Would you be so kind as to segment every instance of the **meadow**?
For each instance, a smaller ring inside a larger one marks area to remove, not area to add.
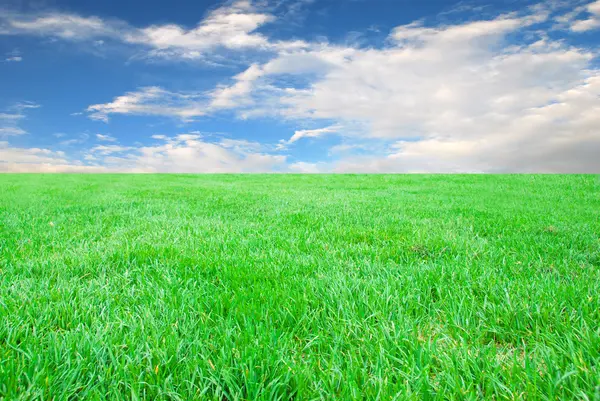
[[[477,175],[19,175],[0,175],[0,400],[494,400],[600,400],[600,182],[597,176]]]

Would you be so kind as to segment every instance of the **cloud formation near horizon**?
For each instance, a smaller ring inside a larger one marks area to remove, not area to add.
[[[147,135],[133,143],[122,144],[127,138],[97,133],[95,140],[105,143],[81,146],[76,153],[50,148],[13,146],[8,137],[27,134],[18,123],[23,113],[0,113],[0,171],[280,172],[600,172],[600,81],[595,42],[584,44],[569,39],[571,35],[589,34],[600,27],[600,2],[548,2],[492,16],[443,23],[421,20],[394,26],[380,45],[361,45],[310,38],[278,38],[262,29],[278,22],[277,9],[265,3],[243,0],[224,4],[208,12],[194,28],[171,24],[136,27],[122,20],[53,12],[37,14],[6,13],[0,20],[0,35],[41,37],[69,43],[110,43],[126,47],[134,59],[149,63],[196,63],[197,69],[238,70],[228,78],[217,78],[211,87],[181,90],[164,83],[135,87],[99,102],[91,102],[81,112],[91,121],[112,126],[114,118],[166,119],[182,129],[198,126],[207,119],[271,122],[281,122],[298,127],[268,141],[256,139],[251,131],[243,137],[205,136],[201,133]],[[326,142],[329,151],[314,157],[309,148],[319,150]],[[226,54],[227,65],[219,64]]]

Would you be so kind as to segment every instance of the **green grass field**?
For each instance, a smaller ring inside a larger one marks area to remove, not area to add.
[[[0,400],[288,400],[565,399],[600,400],[600,180],[594,176],[471,176],[133,175],[0,175]]]

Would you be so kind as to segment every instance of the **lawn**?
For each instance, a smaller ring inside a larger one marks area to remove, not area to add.
[[[600,400],[600,180],[595,176],[374,175],[0,175],[0,400],[288,400],[565,399]]]

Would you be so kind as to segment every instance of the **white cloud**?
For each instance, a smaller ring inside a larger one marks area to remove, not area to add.
[[[78,137],[66,140],[60,142],[59,145],[68,147],[71,146],[85,143],[89,138],[89,136],[87,133],[83,133],[78,136]]]
[[[265,172],[277,170],[285,167],[286,156],[273,155],[256,151],[257,144],[253,145],[248,142],[242,146],[235,146],[231,143],[213,143],[204,141],[199,138],[179,135],[173,138],[168,138],[163,145],[142,147],[138,149],[139,154],[129,160],[131,166],[136,166],[148,171],[161,172],[219,173],[234,172]]]
[[[166,116],[179,118],[185,121],[192,121],[194,117],[205,115],[206,106],[200,101],[202,94],[190,94],[176,93],[157,87],[144,87],[134,92],[129,92],[124,95],[116,97],[111,103],[91,105],[87,109],[90,118],[101,121],[108,122],[109,116],[113,114],[145,115]]]
[[[231,149],[236,152],[241,153],[257,153],[271,150],[268,147],[258,142],[254,142],[242,139],[235,139],[225,138],[218,142],[219,146],[227,149]]]
[[[109,135],[100,134],[96,134],[96,136],[97,140],[107,142],[114,142],[118,141],[113,137]]]
[[[95,153],[102,155],[107,155],[117,153],[122,153],[135,148],[130,147],[126,147],[118,145],[97,145],[90,149],[90,152]]]
[[[600,126],[600,106],[597,100],[600,96],[600,76],[586,79],[581,85],[566,90],[556,96],[556,102],[541,107],[528,109],[512,121],[504,120],[505,128],[498,124],[491,124],[484,135],[435,137],[414,141],[400,141],[391,146],[388,156],[378,157],[371,156],[347,157],[336,164],[331,170],[338,172],[532,172],[554,173],[559,172],[597,173],[600,169],[600,137],[597,133]]]
[[[544,21],[547,16],[544,13],[539,15],[530,15],[518,18],[507,16],[502,16],[493,20],[475,21],[463,24],[454,25],[431,28],[429,27],[423,27],[421,23],[413,23],[395,28],[390,37],[401,44],[422,44],[435,42],[438,43],[460,43],[466,41],[476,41],[482,44],[482,41],[491,40],[485,44],[491,43],[500,38],[505,34],[530,25]]]
[[[165,139],[171,142],[187,142],[200,140],[202,137],[202,135],[198,133],[189,133],[187,134],[179,134],[177,135],[172,139],[168,137]]]
[[[339,125],[336,125],[323,128],[307,130],[299,130],[295,131],[294,135],[288,140],[288,144],[294,143],[302,138],[316,138],[321,137],[327,134],[336,133],[338,132],[343,128]]]
[[[345,155],[357,153],[365,153],[380,154],[384,153],[387,148],[384,144],[374,143],[372,141],[365,143],[350,143],[344,142],[333,146],[329,148],[329,155]]]
[[[600,0],[594,2],[590,3],[583,8],[579,8],[577,14],[578,14],[582,11],[586,11],[590,16],[585,19],[576,20],[573,18],[577,15],[571,15],[571,25],[570,27],[573,32],[583,32],[600,28]]]
[[[98,145],[83,151],[83,155],[80,159],[67,157],[65,152],[46,149],[12,147],[6,142],[0,142],[0,172],[154,172],[219,173],[240,173],[282,171],[286,170],[286,157],[281,155],[273,155],[263,151],[264,147],[259,143],[243,140],[225,139],[215,142],[204,141],[200,134],[186,133],[171,137],[167,136],[155,135],[154,139],[161,140],[159,144],[148,146],[127,147],[116,145]]]
[[[5,54],[6,58],[5,57],[4,62],[10,63],[11,62],[20,62],[24,59],[23,58],[20,51],[17,49],[14,50]]]
[[[583,32],[596,29],[600,26],[600,20],[596,18],[589,18],[585,20],[578,20],[573,23],[571,27],[571,29],[575,32]]]
[[[193,58],[200,57],[206,50],[220,46],[231,49],[258,48],[269,46],[268,40],[262,35],[255,32],[257,28],[273,20],[273,16],[258,12],[249,0],[240,0],[229,5],[218,8],[212,12],[193,29],[187,30],[175,24],[151,26],[129,34],[125,39],[127,42],[143,44],[156,49],[156,54],[160,54],[162,50],[180,51],[179,55]]]
[[[24,129],[19,126],[19,123],[26,118],[25,111],[27,109],[31,109],[41,107],[33,102],[20,102],[14,104],[5,112],[0,113],[0,138],[10,136],[23,135],[27,133]]]
[[[40,148],[26,148],[12,147],[6,142],[0,141],[0,172],[11,172],[15,173],[30,172],[105,172],[106,168],[99,166],[88,166],[72,162],[66,156],[64,152]]]
[[[355,53],[356,49],[350,48],[334,47],[323,44],[310,44],[303,42],[297,47],[288,42],[279,52],[278,55],[263,65],[253,63],[248,69],[233,77],[234,83],[230,85],[219,85],[210,95],[212,99],[210,105],[211,110],[228,109],[243,109],[238,113],[245,118],[272,113],[275,110],[281,109],[278,99],[274,105],[268,103],[273,101],[273,96],[279,96],[287,90],[294,90],[289,88],[278,88],[268,81],[276,76],[289,75],[300,76],[307,75],[309,83],[312,76],[321,77],[326,73],[342,65],[344,61]],[[263,108],[256,108],[257,103]]]
[[[548,11],[539,7],[524,15],[511,14],[484,21],[472,21],[454,25],[428,27],[418,22],[398,27],[390,33],[390,45],[381,49],[341,47],[321,43],[282,50],[264,64],[254,64],[234,77],[232,86],[220,86],[206,95],[183,95],[155,89],[160,107],[145,99],[146,91],[130,93],[108,105],[90,107],[105,116],[112,112],[167,115],[183,118],[232,108],[240,117],[270,116],[292,120],[338,122],[332,126],[314,130],[299,130],[288,140],[280,140],[279,150],[301,139],[334,133],[353,138],[356,147],[367,141],[396,142],[396,146],[383,155],[378,152],[369,157],[344,154],[339,163],[318,166],[343,171],[357,167],[379,171],[500,171],[539,169],[551,171],[588,170],[600,167],[589,156],[589,149],[595,149],[596,143],[592,133],[600,130],[600,123],[589,116],[600,110],[595,81],[600,72],[592,67],[593,53],[547,37],[537,24],[547,21]],[[304,79],[307,84],[302,88],[291,87],[279,77],[286,75]],[[508,36],[525,33],[530,39],[518,45],[511,42]],[[574,91],[583,97],[567,96]]]
[[[0,127],[0,136],[1,136],[22,135],[27,133],[26,131],[18,127]]]
[[[253,64],[246,70],[232,78],[237,82],[230,86],[218,86],[211,94],[212,99],[210,105],[212,109],[238,107],[246,101],[247,97],[251,92],[253,88],[253,82],[264,74],[261,68],[257,64]]]
[[[345,143],[329,150],[340,159],[330,163],[295,163],[286,167],[285,157],[272,155],[264,145],[238,139],[210,142],[193,133],[173,137],[154,135],[160,145],[141,147],[91,156],[116,166],[159,172],[163,162],[167,171],[260,171],[264,168],[299,171],[533,171],[559,172],[600,170],[598,140],[600,107],[599,72],[593,61],[595,52],[549,35],[547,25],[560,7],[552,1],[495,18],[440,25],[417,22],[393,28],[384,47],[339,46],[323,42],[274,41],[257,30],[274,19],[273,15],[260,11],[248,1],[239,1],[213,10],[193,29],[167,24],[138,29],[117,21],[79,17],[67,18],[61,26],[54,16],[23,17],[14,15],[3,18],[10,33],[34,33],[72,40],[107,38],[144,47],[153,57],[202,58],[221,49],[267,51],[242,60],[250,66],[210,91],[180,93],[157,87],[143,87],[114,98],[112,102],[87,107],[90,118],[106,121],[114,114],[173,117],[186,122],[205,115],[230,110],[240,118],[271,117],[299,123],[299,127],[333,125],[315,130],[298,129],[290,139],[280,139],[279,150],[301,139],[336,133]],[[600,0],[555,19],[564,28],[580,32],[596,28],[600,17]]]
[[[600,93],[596,90],[600,72],[592,66],[593,53],[581,48],[570,47],[563,41],[553,41],[539,31],[523,31],[548,18],[546,13],[520,16],[505,16],[489,21],[474,21],[453,26],[425,27],[421,24],[412,24],[396,28],[391,35],[394,45],[381,49],[349,49],[342,52],[338,47],[323,46],[299,53],[301,57],[323,60],[323,68],[311,70],[320,72],[305,89],[278,87],[277,72],[269,73],[266,67],[282,63],[290,54],[281,54],[261,67],[257,80],[244,94],[245,98],[239,113],[248,116],[254,113],[291,119],[336,121],[350,128],[339,134],[353,137],[355,141],[401,141],[385,155],[343,157],[336,165],[320,166],[335,171],[510,171],[584,172],[600,171],[599,142],[600,120],[593,118],[600,113]],[[265,85],[271,85],[269,107],[249,111],[244,105],[266,103],[252,101],[253,97],[262,96]],[[507,36],[525,32],[535,39],[516,46],[508,40]],[[321,134],[317,131],[297,131],[293,139]],[[306,76],[305,71],[291,71]]]
[[[276,148],[278,150],[285,150],[290,145],[299,140],[303,138],[318,138],[329,134],[338,133],[343,127],[339,125],[335,125],[331,126],[317,129],[301,130],[297,130],[292,136],[289,140],[280,140]]]
[[[211,51],[220,48],[233,50],[278,48],[282,43],[270,43],[266,37],[255,30],[275,19],[273,15],[259,11],[250,0],[239,0],[222,6],[212,11],[193,28],[189,29],[175,24],[154,25],[141,28],[134,27],[123,21],[102,19],[98,17],[85,17],[72,14],[54,12],[45,14],[31,15],[7,12],[0,19],[0,34],[27,34],[53,37],[75,42],[91,41],[94,46],[104,46],[108,39],[131,45],[142,46],[148,50],[147,57],[161,57],[183,59],[196,59],[210,56]]]
[[[298,162],[290,164],[290,171],[295,173],[308,174],[314,174],[323,172],[327,170],[327,166],[323,168],[320,164],[316,163],[301,162]]]
[[[8,13],[4,15],[5,33],[12,34],[35,34],[52,36],[75,41],[84,41],[95,37],[110,36],[115,36],[119,35],[119,30],[117,26],[112,26],[108,23],[97,17],[83,17],[75,15],[60,13],[55,13],[38,16],[31,16]],[[116,24],[125,27],[125,24]]]
[[[21,111],[27,109],[36,109],[41,107],[41,105],[31,101],[24,101],[22,102],[18,102],[14,104],[11,108],[13,110]]]
[[[0,121],[5,121],[15,122],[24,118],[25,116],[22,114],[1,113],[0,113]]]

